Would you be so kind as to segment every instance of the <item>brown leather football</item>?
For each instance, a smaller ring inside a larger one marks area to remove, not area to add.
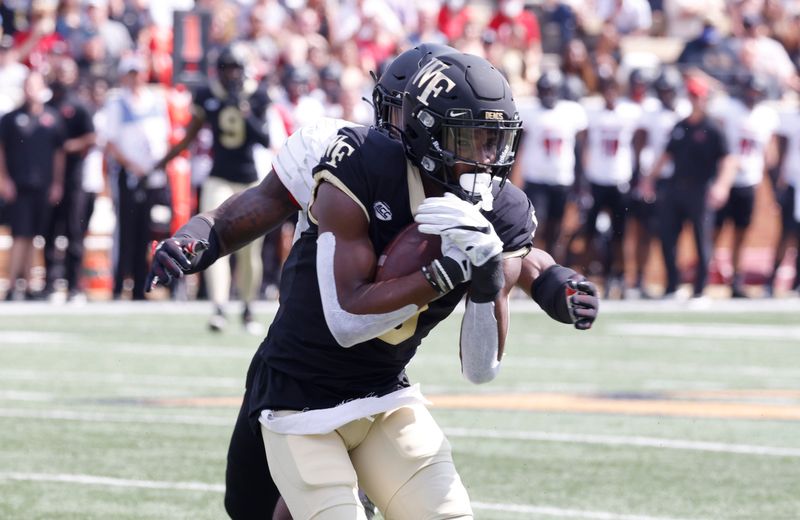
[[[439,235],[423,234],[418,229],[418,224],[412,223],[400,232],[385,249],[379,258],[375,281],[383,281],[408,275],[418,270],[424,265],[430,264],[433,260],[442,256],[441,249],[441,239]]]

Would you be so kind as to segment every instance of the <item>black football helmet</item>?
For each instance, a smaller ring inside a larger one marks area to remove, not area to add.
[[[542,106],[549,109],[553,108],[558,100],[563,86],[563,76],[559,70],[555,69],[543,71],[536,84],[537,94]]]
[[[466,200],[477,202],[474,193],[463,188],[453,168],[458,164],[472,165],[475,173],[487,173],[499,179],[501,187],[506,181],[514,162],[522,124],[508,83],[501,73],[482,57],[461,53],[452,53],[429,59],[409,80],[402,97],[402,138],[408,159],[426,175],[449,191]]]
[[[239,93],[243,88],[246,77],[247,52],[242,44],[233,43],[221,49],[216,59],[216,70],[218,80],[228,93],[233,94]]]
[[[432,57],[457,52],[454,48],[441,44],[428,43],[421,44],[398,55],[381,73],[377,81],[372,94],[376,126],[383,127],[392,126],[399,129],[402,101],[402,94],[409,79],[420,67],[426,61]]]
[[[678,91],[680,89],[682,82],[681,76],[677,69],[670,67],[663,68],[653,83],[653,86],[659,99],[664,106],[668,108],[673,108]]]
[[[737,76],[736,81],[738,88],[738,95],[745,104],[751,107],[764,99],[768,92],[769,87],[764,77],[755,73],[747,72],[743,72]]]

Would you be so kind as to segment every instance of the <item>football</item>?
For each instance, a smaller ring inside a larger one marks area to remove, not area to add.
[[[430,264],[433,260],[442,256],[441,247],[441,238],[437,235],[426,234],[419,232],[417,223],[412,223],[401,231],[390,243],[379,257],[375,281],[381,281],[405,276],[418,270],[424,265]]]

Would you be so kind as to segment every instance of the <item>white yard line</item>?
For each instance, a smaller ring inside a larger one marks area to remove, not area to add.
[[[161,481],[115,478],[110,477],[80,474],[59,474],[8,472],[0,472],[0,480],[8,480],[34,482],[44,482],[129,488],[171,490],[222,493],[225,489],[225,485],[199,482]],[[568,509],[558,507],[516,504],[472,502],[473,509],[524,514],[533,514],[595,520],[681,520],[676,518],[634,514],[614,513],[610,512]]]
[[[452,428],[442,428],[447,436],[452,437],[530,441],[586,444],[627,447],[634,447],[726,453],[780,457],[800,458],[800,448],[776,447],[673,439],[650,437],[557,433],[537,431],[505,431],[482,429]]]
[[[154,414],[112,414],[101,412],[81,412],[65,410],[43,410],[0,408],[0,418],[9,418],[76,421],[83,422],[118,423],[169,424],[203,426],[210,426],[233,427],[235,419],[234,414],[229,418],[222,417],[166,414],[162,415]]]
[[[199,386],[244,389],[244,379],[240,377],[215,377],[172,375],[159,375],[109,372],[53,371],[46,371],[30,369],[0,369],[0,381],[44,381],[75,382],[114,384],[127,384],[136,383],[149,386],[166,386],[170,387]]]
[[[149,356],[158,356],[171,357],[251,359],[258,347],[259,340],[254,338],[252,344],[243,345],[249,348],[193,345],[184,347],[166,344],[150,344],[122,343],[104,340],[97,340],[97,344],[87,344],[88,340],[56,339],[36,343],[36,353],[46,350],[50,351],[95,353],[107,356],[123,354]],[[22,343],[0,344],[0,349],[31,349],[31,344]],[[0,331],[0,339],[2,339],[2,331]]]
[[[159,489],[216,492],[224,492],[225,488],[224,484],[213,484],[198,482],[179,482],[126,479],[79,474],[55,474],[8,472],[0,472],[0,480],[9,480],[43,482],[53,482],[132,488]]]
[[[779,457],[800,458],[800,448],[779,447],[712,442],[637,436],[626,436],[560,433],[537,431],[507,431],[450,427],[443,429],[448,436],[456,438],[473,438],[584,444],[708,452]],[[65,410],[41,410],[0,408],[0,418],[17,418],[112,423],[167,424],[233,427],[235,417],[226,418],[213,416],[137,414],[113,414],[101,412],[80,412]]]
[[[672,377],[679,374],[689,376],[702,375],[707,378],[709,376],[719,376],[727,379],[731,376],[742,376],[780,378],[800,378],[800,369],[792,367],[758,366],[754,365],[704,365],[692,363],[677,363],[667,360],[661,362],[576,358],[555,358],[528,356],[521,353],[510,353],[505,362],[504,370],[551,370],[596,372],[602,370],[637,374],[642,373],[652,374],[657,371],[668,371]],[[455,363],[454,356],[431,354],[421,351],[415,363],[429,365],[433,363],[450,366]]]
[[[606,334],[625,336],[641,336],[652,337],[732,339],[781,340],[796,341],[800,340],[800,326],[794,325],[784,325],[780,326],[756,324],[739,325],[728,323],[634,323],[620,324],[616,323],[609,326]]]
[[[548,506],[542,506],[518,504],[505,504],[476,502],[472,502],[473,509],[482,510],[524,514],[533,514],[543,516],[551,516],[565,518],[572,518],[596,520],[682,520],[672,517],[664,517],[634,514],[624,514],[608,512],[570,509]]]

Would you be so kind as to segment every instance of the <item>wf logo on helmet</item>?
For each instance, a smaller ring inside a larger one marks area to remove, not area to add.
[[[421,68],[412,79],[412,83],[423,90],[416,98],[427,107],[430,96],[437,97],[442,91],[449,92],[455,87],[455,83],[442,72],[450,66],[437,59],[433,59]]]

